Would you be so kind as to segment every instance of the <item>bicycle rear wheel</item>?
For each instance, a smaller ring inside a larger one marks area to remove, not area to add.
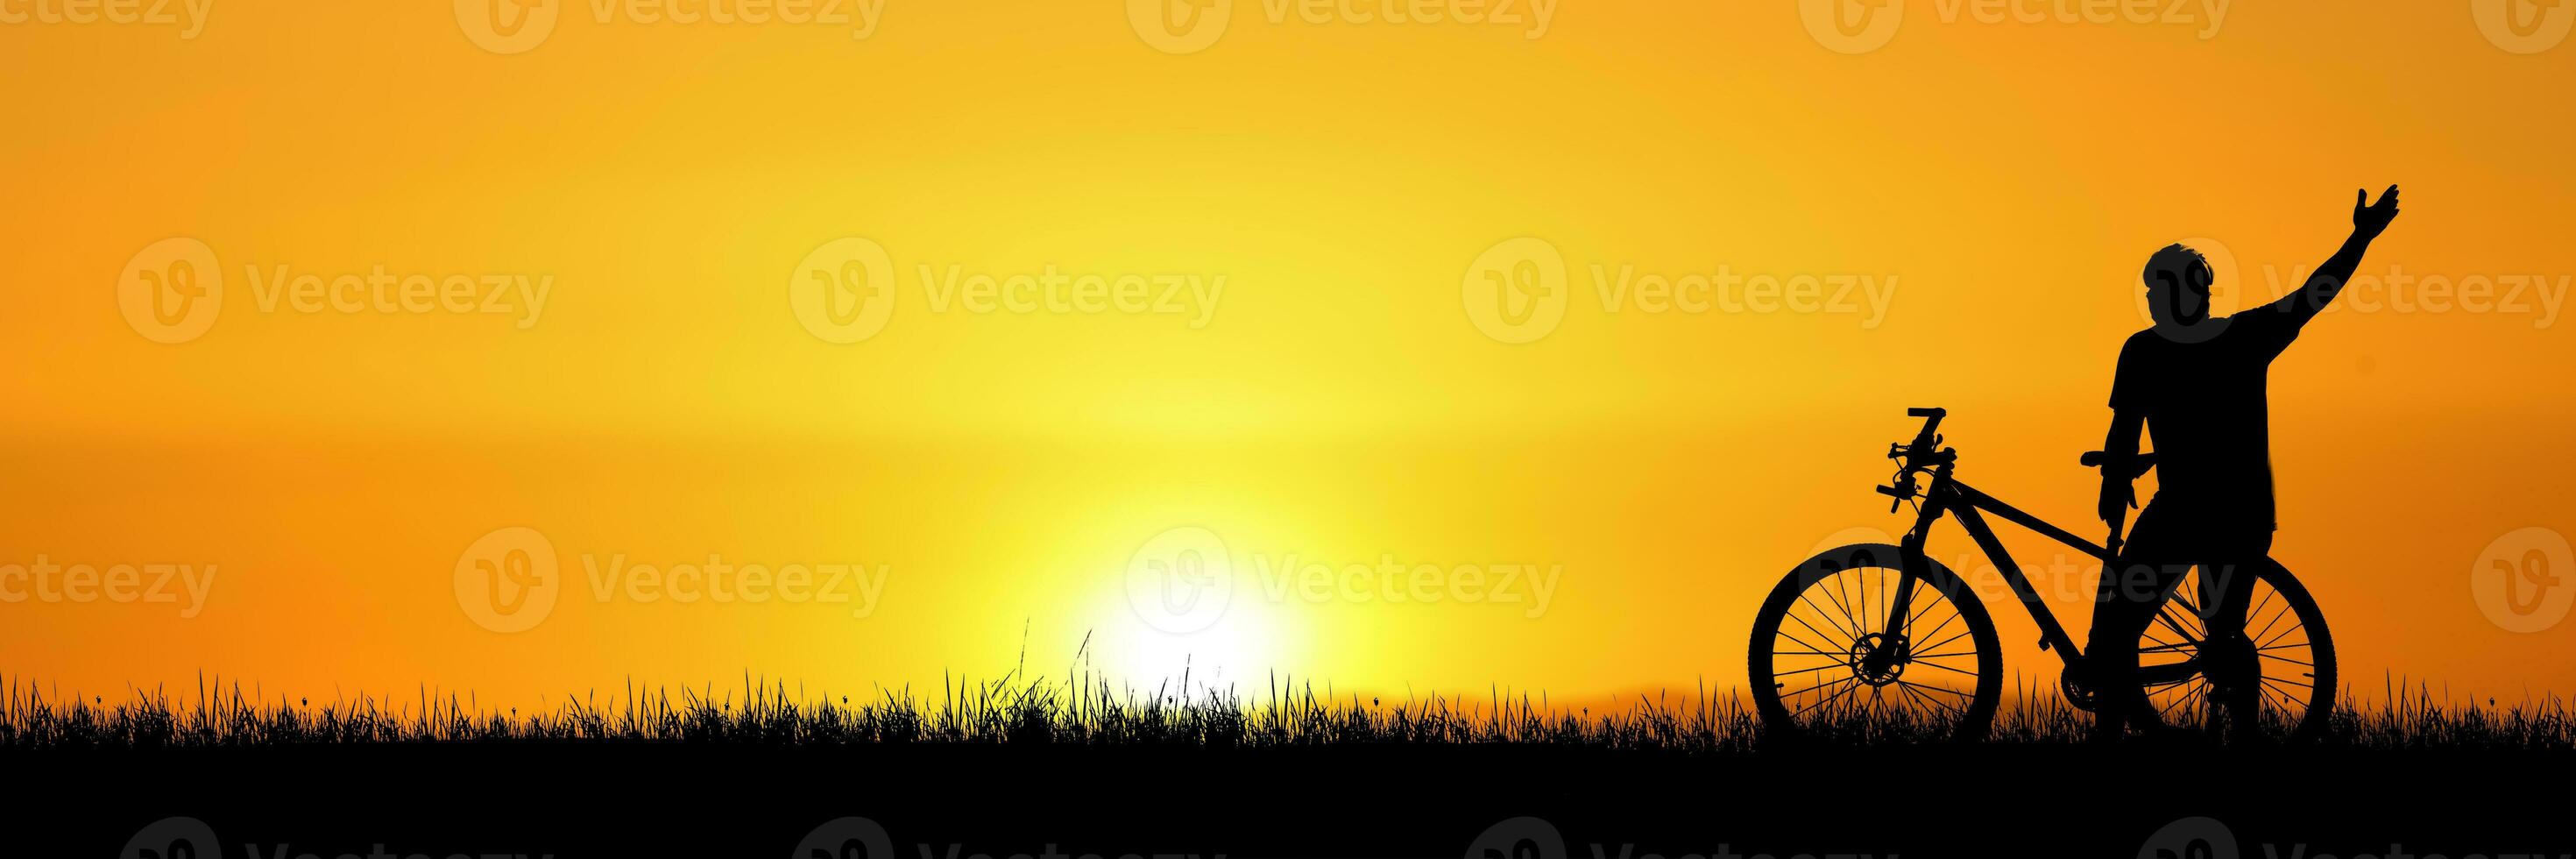
[[[2321,612],[2308,591],[2283,566],[2268,560],[2256,567],[2241,637],[2209,634],[2217,580],[2196,567],[2169,593],[2139,638],[2140,681],[2154,719],[2166,725],[2247,736],[2265,731],[2301,740],[2321,734],[2330,716],[2336,687],[2336,666],[2331,636]]]
[[[1750,689],[1758,711],[1771,730],[1792,734],[1852,736],[1857,739],[1900,738],[1983,738],[1989,729],[2000,692],[2002,664],[1996,634],[1986,609],[1951,571],[1926,558],[1903,619],[1892,618],[1891,601],[1903,576],[1898,546],[1861,544],[1827,550],[1801,564],[1775,586],[1757,615],[1748,649]]]

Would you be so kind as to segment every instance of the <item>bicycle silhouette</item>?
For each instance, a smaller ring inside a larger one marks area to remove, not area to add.
[[[1945,514],[1957,520],[2031,614],[2042,635],[2039,645],[2062,659],[2061,689],[2076,708],[2093,712],[2106,698],[2088,684],[2082,653],[1987,524],[1987,512],[2113,564],[2118,554],[2118,525],[2104,547],[2095,545],[1954,479],[1958,454],[1937,433],[1946,410],[1916,408],[1907,413],[1926,420],[1910,444],[1891,444],[1888,456],[1900,463],[1893,484],[1876,490],[1895,499],[1889,512],[1915,501],[1917,520],[1898,545],[1856,544],[1825,550],[1796,567],[1772,590],[1756,617],[1749,649],[1750,689],[1766,725],[1789,734],[1824,728],[1912,731],[1974,739],[1987,735],[2001,691],[2002,665],[1996,631],[1984,605],[1956,574],[1924,554],[1925,539]],[[2193,569],[2158,596],[2153,617],[2138,641],[2141,661],[2130,725],[2219,728],[2247,721],[2296,737],[2316,734],[2331,711],[2335,674],[2333,647],[2322,614],[2307,591],[2284,567],[2268,561],[2249,571]],[[2245,637],[2209,635],[2219,586],[2243,572],[2256,577],[2244,616]],[[2129,467],[2141,474],[2153,465],[2153,454],[2141,454]],[[2102,462],[2099,452],[2082,457],[2088,467]],[[1917,476],[1929,473],[1930,487],[1918,490]]]

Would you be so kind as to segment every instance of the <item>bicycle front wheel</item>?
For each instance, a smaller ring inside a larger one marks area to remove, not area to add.
[[[1800,565],[1776,585],[1757,614],[1749,646],[1750,687],[1756,707],[1769,728],[1780,733],[1847,736],[1857,739],[1983,738],[1988,731],[2000,693],[2002,664],[1996,633],[1984,606],[1952,572],[1927,558],[1901,618],[1892,603],[1904,575],[1897,545],[1859,544],[1824,551]]]

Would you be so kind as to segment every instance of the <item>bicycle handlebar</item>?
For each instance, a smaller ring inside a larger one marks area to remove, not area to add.
[[[1890,444],[1888,458],[1901,462],[1894,486],[1879,486],[1877,492],[1892,497],[1890,511],[1894,512],[1907,500],[1918,496],[1915,473],[1945,464],[1950,456],[1939,449],[1938,427],[1946,415],[1946,409],[1930,407],[1914,407],[1907,410],[1907,415],[1926,419],[1923,427],[1909,445]]]
[[[1925,423],[1914,442],[1914,446],[1921,451],[1928,453],[1931,447],[1937,445],[1937,431],[1940,424],[1946,416],[1946,409],[1940,408],[1915,407],[1908,409],[1907,416],[1925,418]]]

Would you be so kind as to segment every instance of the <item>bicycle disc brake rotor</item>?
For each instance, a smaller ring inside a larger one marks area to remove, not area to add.
[[[1872,686],[1883,686],[1896,682],[1901,676],[1910,658],[1910,645],[1905,636],[1871,632],[1854,642],[1848,653],[1847,664],[1859,680]]]

